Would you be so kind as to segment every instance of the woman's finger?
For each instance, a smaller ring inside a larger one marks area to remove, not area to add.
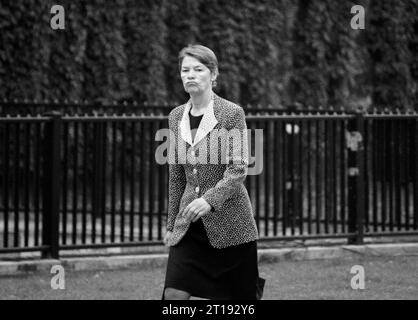
[[[199,212],[198,214],[196,214],[192,221],[192,222],[196,222],[201,216]]]
[[[190,215],[190,220],[188,220],[194,222],[200,211],[196,208],[195,208]]]
[[[191,221],[194,216],[196,211],[197,211],[196,208],[192,207],[188,210],[186,217],[185,217],[187,221]]]
[[[189,203],[188,207],[187,205],[182,214],[183,218],[184,216],[187,220],[187,217],[189,213],[191,207]]]

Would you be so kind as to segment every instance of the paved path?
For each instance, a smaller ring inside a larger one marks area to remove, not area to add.
[[[372,245],[270,249],[259,249],[260,273],[267,281],[264,299],[418,299],[418,243],[403,243],[401,244],[376,244]],[[159,299],[163,284],[167,254],[159,254],[87,257],[65,257],[60,260],[0,261],[0,299]],[[64,265],[66,289],[62,290],[51,290],[51,266],[56,264]],[[365,290],[352,290],[351,279],[354,275],[349,272],[354,265],[362,265],[365,271]]]

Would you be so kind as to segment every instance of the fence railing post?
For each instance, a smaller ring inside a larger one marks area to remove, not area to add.
[[[348,130],[346,133],[346,146],[348,150],[348,232],[357,234],[353,237],[349,236],[348,241],[349,244],[362,244],[364,236],[365,187],[364,182],[365,175],[364,172],[364,118],[362,112],[356,112],[355,117],[348,122]]]
[[[46,250],[42,252],[42,258],[50,258],[59,259],[59,228],[60,184],[61,171],[60,164],[61,120],[61,113],[54,111],[45,114],[45,116],[51,117],[51,121],[47,122],[45,126],[44,147],[44,157],[45,155],[43,171],[44,172],[43,189],[43,194],[42,237],[43,246],[49,246]]]
[[[103,206],[103,191],[102,187],[103,181],[103,174],[105,157],[103,147],[103,142],[107,134],[104,131],[104,122],[98,122],[94,124],[94,132],[93,139],[94,143],[93,148],[94,151],[93,156],[93,161],[94,165],[93,170],[93,191],[92,202],[93,216],[96,218],[102,216],[102,211],[106,209]],[[94,236],[93,239],[94,242]]]

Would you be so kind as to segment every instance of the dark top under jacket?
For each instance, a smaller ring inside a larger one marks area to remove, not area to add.
[[[193,296],[203,298],[220,300],[227,299],[243,299],[256,300],[256,281],[258,277],[257,252],[257,242],[253,241],[221,249],[215,248],[210,244],[206,231],[201,218],[192,223],[184,236],[178,244],[170,247],[165,283],[164,289],[168,287],[188,292]],[[190,122],[190,127],[193,139],[203,115],[195,117],[189,112]]]

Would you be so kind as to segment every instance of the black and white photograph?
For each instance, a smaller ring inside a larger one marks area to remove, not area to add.
[[[0,300],[155,300],[151,306],[155,319],[199,319],[229,317],[259,319],[266,300],[279,302],[291,300],[418,300],[418,0],[113,0],[60,0],[52,1],[18,0],[0,2]]]

